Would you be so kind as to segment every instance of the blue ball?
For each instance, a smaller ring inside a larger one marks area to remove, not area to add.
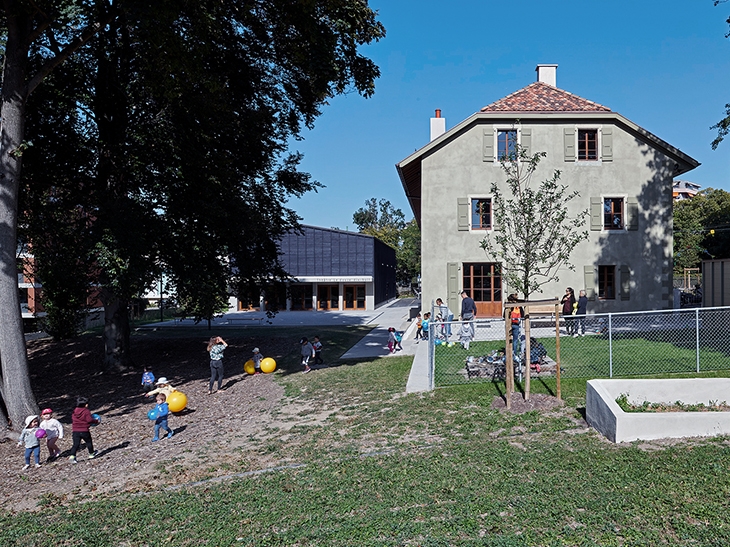
[[[90,425],[96,425],[100,424],[102,420],[100,415],[95,413],[91,415],[93,416],[91,417],[96,421]]]
[[[155,409],[151,409],[148,413],[147,415],[150,420],[156,420],[158,416],[157,417],[157,413]]]

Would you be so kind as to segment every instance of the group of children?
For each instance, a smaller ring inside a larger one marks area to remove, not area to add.
[[[47,461],[53,461],[61,455],[61,451],[57,444],[58,440],[63,439],[64,432],[62,424],[53,417],[53,411],[50,407],[42,410],[40,418],[36,415],[28,416],[25,420],[25,426],[19,435],[18,447],[25,447],[25,463],[23,470],[30,468],[32,457],[36,468],[40,467],[40,450],[41,440],[45,438],[49,455]],[[84,397],[79,397],[72,415],[72,436],[73,442],[69,458],[73,464],[77,463],[76,455],[82,441],[84,441],[89,454],[88,458],[93,459],[98,455],[94,449],[89,426],[99,423],[100,418],[91,414],[88,408],[88,399]]]
[[[40,452],[41,440],[45,438],[49,454],[47,461],[52,461],[60,457],[61,451],[57,443],[64,435],[63,425],[53,417],[53,409],[47,408],[41,412],[41,416],[33,415],[27,417],[18,440],[18,447],[25,447],[25,463],[23,470],[30,468],[32,458],[36,467],[40,467]],[[156,396],[156,405],[154,409],[155,420],[153,442],[158,441],[163,430],[167,433],[167,438],[171,438],[175,431],[168,426],[168,420],[170,413],[167,399],[175,390],[165,376],[156,380],[153,372],[146,366],[142,375],[141,384],[146,397]],[[94,459],[96,455],[89,427],[100,422],[98,415],[92,415],[88,407],[88,398],[79,397],[72,415],[72,435],[73,443],[69,458],[72,463],[77,464],[76,455],[83,440],[89,453],[88,459]],[[216,379],[220,390],[223,378],[222,357],[227,344],[219,336],[210,339],[208,350],[211,357],[211,370],[215,369],[210,381],[209,393],[213,393],[213,387]],[[322,353],[323,345],[318,336],[314,336],[311,344],[306,337],[300,340],[303,372],[307,373],[312,370],[309,364],[311,358],[314,364],[323,364]],[[260,373],[260,366],[263,356],[258,348],[254,348],[252,357],[255,367],[256,373]]]
[[[426,312],[422,317],[420,311],[416,317],[417,325],[417,329],[415,337],[415,341],[423,340],[427,340],[429,333],[429,325],[431,314],[430,312]]]

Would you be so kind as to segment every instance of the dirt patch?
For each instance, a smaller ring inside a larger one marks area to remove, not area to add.
[[[513,393],[511,397],[511,408],[507,410],[506,403],[506,399],[501,397],[495,397],[492,403],[491,408],[502,411],[509,412],[516,414],[522,414],[533,410],[546,411],[554,409],[563,406],[565,402],[555,397],[543,394],[532,394],[526,401],[522,393]]]
[[[0,500],[5,510],[37,509],[39,502],[50,504],[123,492],[136,492],[223,475],[244,469],[247,464],[258,470],[276,462],[274,455],[257,455],[255,462],[235,462],[236,448],[251,448],[266,442],[266,424],[282,424],[271,416],[281,407],[284,390],[268,373],[251,376],[243,374],[243,364],[255,346],[261,347],[265,354],[276,359],[292,351],[292,340],[258,337],[225,338],[230,345],[225,354],[225,378],[222,391],[208,395],[209,369],[205,339],[133,338],[133,353],[138,369],[127,373],[100,372],[103,347],[100,337],[87,336],[76,340],[56,343],[49,340],[35,340],[28,343],[31,382],[40,407],[52,407],[56,417],[64,426],[64,439],[58,444],[64,453],[55,462],[46,462],[48,452],[44,442],[41,446],[41,468],[22,471],[24,451],[14,441],[16,434],[0,443],[0,456],[5,464],[0,476]],[[166,376],[175,387],[188,396],[188,407],[170,418],[169,424],[175,431],[173,438],[152,443],[153,423],[146,416],[154,404],[153,399],[144,397],[140,387],[141,369],[145,365],[152,366],[156,377]],[[90,398],[90,410],[102,415],[102,423],[92,429],[94,448],[101,453],[98,458],[89,461],[83,444],[75,466],[67,458],[72,443],[70,419],[76,396],[82,394]],[[297,409],[289,404],[286,419],[290,423],[296,419]]]

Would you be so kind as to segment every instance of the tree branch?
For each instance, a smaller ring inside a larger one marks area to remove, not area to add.
[[[80,35],[69,43],[59,54],[48,60],[30,80],[27,87],[26,96],[31,94],[34,90],[43,80],[47,76],[58,66],[63,63],[66,59],[98,33],[101,29],[112,21],[115,16],[113,10],[109,10],[102,18],[88,26]]]

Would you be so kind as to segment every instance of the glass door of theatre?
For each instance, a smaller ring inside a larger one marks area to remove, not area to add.
[[[317,289],[318,293],[317,305],[319,310],[339,310],[339,285],[318,285]]]
[[[349,286],[347,285],[343,287],[344,291],[344,308],[347,310],[359,309],[357,310],[365,310],[366,305],[365,292],[365,285],[359,285]]]
[[[502,307],[502,288],[501,269],[499,263],[464,263],[463,268],[463,287],[474,300],[477,308],[477,318],[494,317],[501,317]]]

